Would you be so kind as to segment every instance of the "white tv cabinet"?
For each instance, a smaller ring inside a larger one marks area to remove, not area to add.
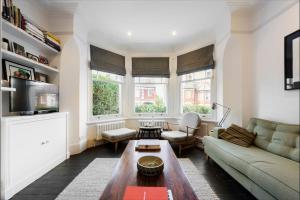
[[[1,199],[8,199],[34,181],[56,166],[63,161],[69,158],[68,141],[68,113],[62,112],[58,113],[28,116],[20,116],[2,117],[1,124]]]

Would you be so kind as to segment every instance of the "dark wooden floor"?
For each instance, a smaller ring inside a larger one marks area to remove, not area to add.
[[[120,157],[127,144],[125,141],[124,143],[120,143],[119,148],[117,153],[114,153],[112,144],[103,145],[95,148],[89,149],[80,154],[72,156],[68,159],[21,191],[12,198],[14,200],[48,200],[55,199],[58,194],[92,161],[96,158],[103,158]],[[182,153],[182,157],[190,158],[197,167],[202,175],[205,177],[213,190],[221,200],[250,200],[255,199],[251,194],[215,163],[212,161],[207,161],[203,151],[196,148],[194,149],[186,150]]]

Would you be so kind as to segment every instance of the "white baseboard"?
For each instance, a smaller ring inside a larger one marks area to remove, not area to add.
[[[87,141],[87,148],[94,148],[94,147],[102,145],[108,143],[108,142],[104,140],[100,140],[90,139]]]
[[[5,191],[2,191],[1,199],[6,200],[10,199],[14,195],[36,180],[42,176],[55,167],[62,162],[67,159],[67,155],[63,155],[58,158],[54,160],[54,161],[47,164],[39,169],[38,169],[30,175],[22,180],[21,180],[15,185],[8,187],[10,188],[5,188]]]
[[[69,145],[70,156],[71,155],[73,155],[78,154],[82,152],[87,149],[87,140],[86,138],[82,138],[79,143],[77,143]]]

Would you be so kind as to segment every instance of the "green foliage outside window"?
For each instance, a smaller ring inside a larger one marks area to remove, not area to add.
[[[135,112],[138,113],[165,113],[166,111],[166,106],[161,98],[157,97],[156,98],[156,99],[154,103],[145,103],[141,105],[135,107]]]
[[[183,111],[184,113],[189,112],[194,112],[202,114],[210,114],[212,110],[211,107],[212,106],[204,105],[184,105],[183,107]]]
[[[107,77],[97,75],[99,76],[93,76],[93,115],[101,115],[118,114],[119,112],[119,84],[114,82],[109,82]]]

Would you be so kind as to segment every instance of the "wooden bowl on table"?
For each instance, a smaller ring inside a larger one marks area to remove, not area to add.
[[[161,174],[163,170],[164,166],[163,160],[160,158],[156,156],[144,156],[140,158],[139,159],[137,163],[138,172],[142,174],[142,175],[149,176],[156,176]]]

